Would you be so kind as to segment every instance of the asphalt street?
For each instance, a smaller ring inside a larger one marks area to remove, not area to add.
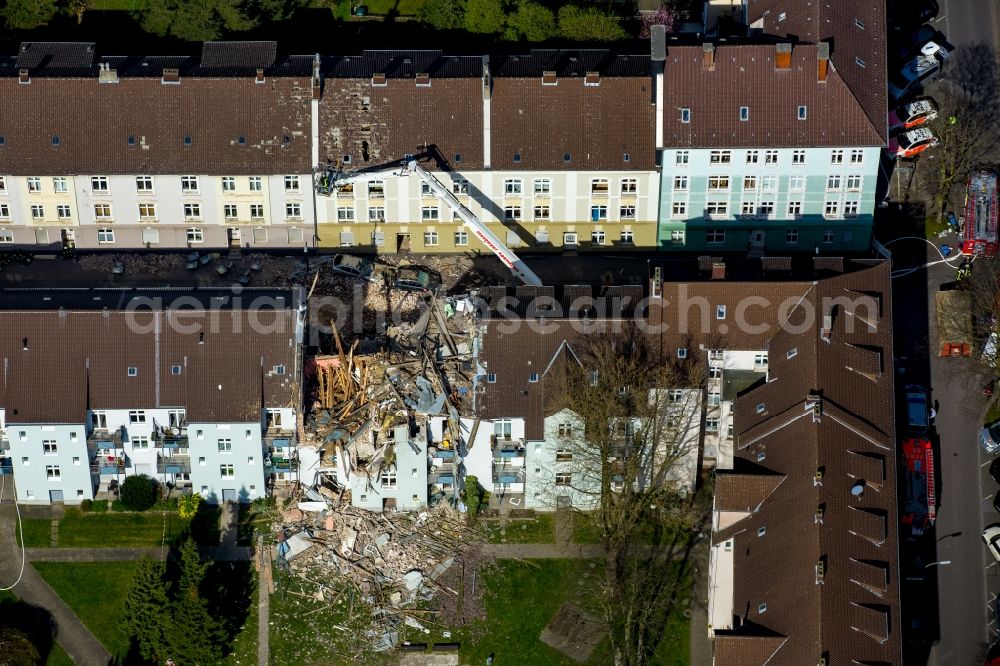
[[[997,46],[998,42],[1000,13],[996,0],[939,0],[939,13],[932,25],[945,34],[951,44],[957,47],[978,44],[986,44]]]

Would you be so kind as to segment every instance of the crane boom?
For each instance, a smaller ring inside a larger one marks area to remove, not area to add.
[[[339,186],[356,182],[373,181],[389,176],[403,176],[415,174],[424,182],[437,198],[443,201],[462,221],[484,245],[492,251],[509,270],[525,284],[531,286],[542,286],[542,281],[517,255],[470,210],[459,201],[452,191],[433,174],[425,169],[414,158],[408,158],[401,166],[397,164],[389,168],[353,174],[331,171],[321,172],[317,179],[316,188],[318,193],[328,196]]]

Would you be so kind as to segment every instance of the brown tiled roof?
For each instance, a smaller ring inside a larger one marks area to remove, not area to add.
[[[736,634],[717,635],[714,646],[714,655],[717,663],[739,663],[745,666],[766,666],[774,655],[788,639],[782,636],[748,636]]]
[[[294,310],[222,310],[200,317],[189,315],[182,320],[183,326],[171,326],[166,313],[64,308],[57,310],[61,291],[51,291],[52,310],[0,310],[0,350],[5,370],[0,395],[8,423],[83,423],[87,408],[118,409],[185,407],[190,422],[258,422],[263,406],[295,406],[300,378],[296,365],[294,337],[295,317]],[[284,376],[272,372],[275,365],[285,365]],[[181,366],[181,374],[173,374],[172,366]],[[136,368],[135,376],[129,376],[129,368]]]
[[[739,618],[721,640],[725,651],[715,653],[717,666],[752,663],[758,653],[733,647],[729,633],[743,633],[741,622],[751,622],[788,638],[768,663],[775,666],[812,664],[825,652],[830,663],[901,663],[897,553],[893,399],[890,282],[888,264],[882,263],[865,270],[819,281],[805,300],[821,323],[825,300],[861,291],[878,293],[884,315],[873,329],[857,325],[848,333],[853,305],[841,305],[835,315],[828,342],[819,336],[816,323],[797,333],[783,332],[772,340],[768,384],[752,389],[736,400],[737,457],[754,463],[758,451],[766,451],[767,467],[788,477],[751,515],[739,523],[742,530],[733,535],[735,543],[733,615]],[[885,360],[882,374],[865,377],[850,369],[852,348],[878,349]],[[810,392],[819,392],[823,405],[817,418],[806,407]],[[860,476],[873,477],[860,495],[852,491]],[[767,410],[762,419],[756,416],[756,407],[766,393]],[[782,351],[796,345],[798,353],[789,360]],[[817,471],[823,472],[819,485],[814,481]],[[767,604],[765,613],[757,612],[760,604]]]
[[[887,136],[886,111],[887,102],[886,61],[886,3],[863,0],[839,0],[835,2],[804,3],[797,0],[749,0],[747,13],[750,23],[761,21],[764,34],[784,36],[802,42],[829,42],[831,59],[840,76],[855,97],[876,130],[883,139]]]
[[[715,47],[714,66],[710,69],[705,66],[703,48],[699,46],[669,46],[665,63],[664,110],[664,143],[670,147],[784,147],[875,146],[884,144],[885,104],[883,95],[881,125],[875,124],[858,101],[854,92],[841,77],[839,69],[831,68],[824,83],[817,80],[817,45],[797,44],[792,48],[790,70],[775,70],[775,45],[720,44]],[[690,109],[690,123],[681,122],[681,108]],[[798,120],[798,106],[806,106],[806,120]],[[749,120],[740,121],[740,109],[748,106]]]
[[[785,479],[784,475],[724,473],[721,469],[716,478],[715,495],[715,509],[721,511],[751,512],[756,510],[775,490]]]
[[[482,81],[480,77],[448,78],[429,77],[427,85],[419,85],[416,78],[385,78],[384,85],[373,85],[373,77],[326,77],[320,106],[320,160],[334,164],[348,156],[351,161],[342,167],[351,170],[380,166],[422,153],[432,146],[456,171],[483,169],[483,120]],[[431,169],[438,168],[433,161],[423,165]]]
[[[0,173],[15,175],[76,174],[298,174],[311,172],[310,121],[311,86],[309,77],[269,77],[260,85],[252,77],[205,77],[181,75],[179,84],[162,84],[158,69],[145,76],[120,76],[118,83],[98,83],[98,76],[65,78],[33,75],[29,84],[20,84],[17,77],[0,77],[0,134],[5,138],[0,150]]]

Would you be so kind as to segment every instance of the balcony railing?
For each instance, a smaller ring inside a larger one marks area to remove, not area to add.
[[[452,471],[445,472],[433,473],[428,475],[428,485],[439,485],[445,487],[453,487],[455,483],[455,475]]]
[[[286,457],[270,455],[265,455],[264,462],[265,470],[269,472],[291,472],[297,463],[297,456]]]
[[[191,473],[191,460],[189,455],[181,455],[165,456],[157,455],[157,473],[165,474]]]
[[[152,439],[155,447],[165,449],[170,449],[187,448],[189,443],[186,424],[183,423],[178,426],[163,426],[159,424],[154,420],[154,429],[152,435]]]
[[[512,468],[508,466],[498,465],[494,465],[493,470],[494,485],[507,484],[513,484],[518,483],[523,484],[525,481],[525,472],[523,468]]]
[[[98,455],[90,463],[91,473],[103,475],[112,475],[123,474],[132,468],[132,461],[126,456],[111,456]]]
[[[122,448],[123,444],[121,432],[119,429],[112,431],[105,429],[95,429],[90,434],[87,439],[88,446],[99,449],[118,449]]]

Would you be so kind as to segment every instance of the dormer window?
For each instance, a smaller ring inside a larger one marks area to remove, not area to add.
[[[136,367],[131,367],[131,366],[127,368],[127,376],[130,377],[137,377],[138,375],[138,368]]]
[[[807,106],[803,105],[799,105],[797,111],[797,116],[798,120],[807,120]]]
[[[690,123],[691,119],[691,113],[690,108],[684,107],[680,109],[680,122],[685,124]]]
[[[749,107],[741,106],[739,110],[739,118],[741,122],[745,122],[749,120]]]

